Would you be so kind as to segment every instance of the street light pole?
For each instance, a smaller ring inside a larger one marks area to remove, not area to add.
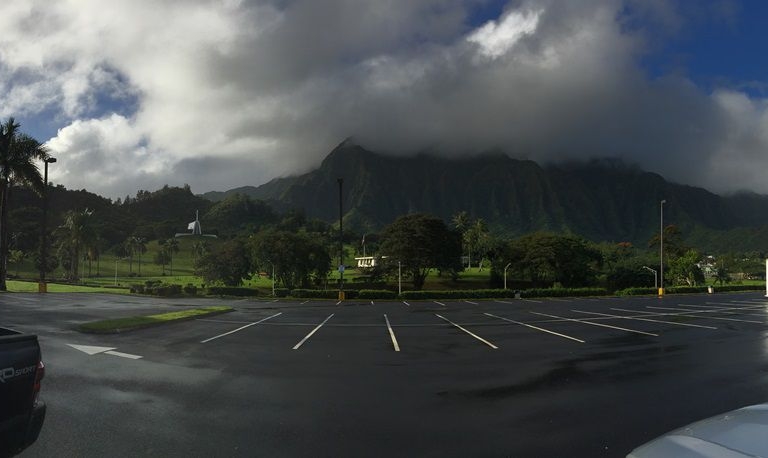
[[[47,207],[48,171],[48,165],[57,161],[56,157],[49,157],[44,160],[44,176],[43,199],[42,226],[40,256],[40,269],[39,292],[47,292],[46,277],[46,272],[48,267],[47,262]]]
[[[664,227],[663,223],[664,205],[666,202],[666,200],[661,200],[660,205],[660,280],[658,288],[659,296],[663,296],[664,292],[664,277],[663,275],[664,271],[663,248],[663,235]]]
[[[345,299],[343,287],[344,275],[343,246],[343,216],[342,193],[343,181],[342,177],[337,179],[339,191],[339,241],[339,271],[340,275],[339,290],[339,294],[338,298],[340,302]]]
[[[654,275],[654,287],[657,288],[658,288],[658,272],[654,269],[651,268],[647,266],[642,266],[642,268],[647,270],[653,273]]]
[[[401,261],[398,261],[398,294],[401,295],[402,293],[401,273]]]
[[[511,262],[504,267],[504,290],[508,289],[507,288],[507,271],[510,266],[511,266]]]

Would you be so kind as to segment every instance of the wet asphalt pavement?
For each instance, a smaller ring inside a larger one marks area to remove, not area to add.
[[[21,456],[462,456],[585,456],[624,456],[635,447],[667,431],[699,419],[750,404],[768,401],[768,300],[759,293],[654,297],[473,301],[378,302],[287,301],[212,299],[162,299],[84,294],[0,294],[0,325],[39,335],[47,368],[42,395],[48,405],[48,415],[39,441]],[[236,312],[117,335],[85,335],[72,330],[77,324],[97,319],[169,311],[201,305],[232,305]],[[90,355],[69,345],[109,347]]]

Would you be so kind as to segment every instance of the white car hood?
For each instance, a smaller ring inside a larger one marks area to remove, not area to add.
[[[768,457],[768,402],[739,409],[696,422],[666,434],[637,448],[629,454],[626,458],[658,458],[662,457],[691,458],[713,457],[722,458]]]

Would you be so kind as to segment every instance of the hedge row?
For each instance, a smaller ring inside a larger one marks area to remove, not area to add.
[[[356,296],[360,299],[397,299],[397,293],[393,291],[387,290],[360,290]]]
[[[584,288],[538,288],[525,290],[521,291],[521,297],[525,298],[542,297],[575,297],[598,296],[605,296],[610,293],[605,288],[591,287],[586,287]]]
[[[715,292],[759,291],[764,289],[764,286],[760,285],[728,285],[718,286],[713,286]],[[699,293],[703,293],[708,292],[708,286],[677,286],[665,288],[665,293],[670,294]],[[632,295],[651,295],[659,293],[657,288],[629,288],[615,292],[618,296]]]
[[[182,291],[181,285],[175,284],[158,284],[147,282],[146,285],[137,284],[130,286],[130,292],[133,293],[153,295],[163,297],[177,296],[181,295]]]
[[[413,300],[424,299],[459,299],[482,298],[493,298],[514,297],[514,291],[501,289],[484,289],[480,290],[435,290],[413,291],[405,291],[400,294],[400,298]]]
[[[241,287],[225,287],[216,286],[212,287],[207,287],[207,294],[211,295],[230,296],[256,296],[260,293],[257,289]]]

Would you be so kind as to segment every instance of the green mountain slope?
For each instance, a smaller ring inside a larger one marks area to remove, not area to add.
[[[625,165],[615,160],[604,160],[543,167],[531,161],[513,159],[503,154],[491,154],[454,160],[425,155],[410,157],[393,157],[374,153],[347,140],[331,152],[316,170],[300,176],[276,179],[259,187],[250,187],[204,196],[215,199],[238,192],[268,202],[279,210],[302,209],[308,216],[333,221],[338,218],[338,177],[344,178],[343,197],[345,225],[359,231],[378,230],[403,213],[428,212],[448,220],[459,211],[467,211],[473,218],[484,218],[497,233],[515,235],[537,230],[547,230],[576,233],[595,240],[629,241],[643,245],[659,228],[659,202],[666,198],[665,221],[676,224],[710,246],[719,238],[741,233],[733,229],[768,225],[768,197],[752,194],[724,197],[699,188],[667,182],[661,176]]]

